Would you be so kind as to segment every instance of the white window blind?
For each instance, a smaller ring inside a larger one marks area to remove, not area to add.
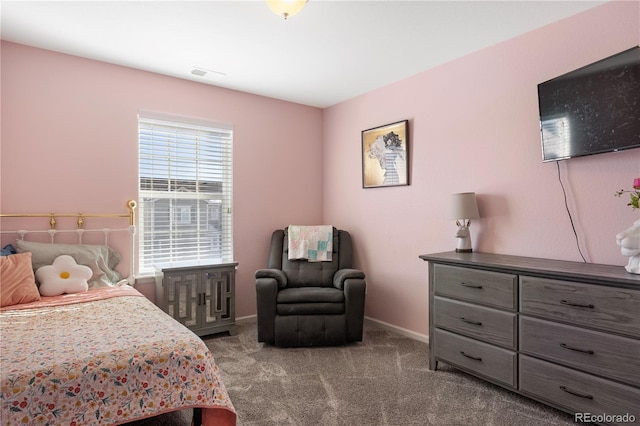
[[[232,129],[229,127],[199,123],[188,123],[139,114],[139,275],[152,274],[156,265],[187,261],[227,262],[233,260],[232,223]]]

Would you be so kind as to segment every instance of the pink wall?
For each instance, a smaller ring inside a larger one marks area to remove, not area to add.
[[[612,2],[585,13],[481,51],[327,109],[317,109],[9,43],[2,42],[1,98],[0,207],[3,212],[64,210],[111,211],[137,195],[137,110],[145,110],[235,124],[234,193],[235,255],[239,262],[237,312],[239,316],[255,314],[254,270],[264,266],[271,230],[292,223],[330,223],[353,232],[357,265],[367,273],[368,287],[366,316],[427,335],[427,264],[417,258],[419,254],[454,249],[455,224],[447,217],[450,193],[475,190],[483,217],[472,224],[474,250],[580,261],[564,205],[555,164],[540,162],[536,84],[640,43],[640,5],[636,2]],[[639,216],[611,194],[640,176],[640,149],[561,162],[560,167],[583,251],[590,262],[622,265],[626,262],[615,245],[614,236]],[[409,118],[411,129],[411,185],[406,187],[361,189],[360,130]],[[285,174],[285,166],[295,169]]]
[[[254,271],[266,265],[271,231],[291,223],[321,223],[322,216],[322,112],[318,109],[113,65],[2,41],[1,98],[2,107],[0,191],[2,212],[112,212],[125,211],[125,200],[137,198],[137,112],[143,110],[234,124],[234,229],[235,257],[239,264],[237,276],[237,316],[255,315]]]
[[[358,265],[368,276],[367,316],[426,335],[428,331],[427,286],[427,264],[417,257],[421,254],[455,249],[455,223],[448,218],[450,193],[474,191],[478,194],[481,217],[471,225],[474,250],[480,251],[580,261],[557,176],[556,163],[542,163],[539,137],[537,84],[571,70],[640,44],[640,2],[611,2],[587,12],[467,56],[324,110],[324,220],[352,231]],[[583,252],[589,262],[622,265],[626,264],[615,243],[615,234],[630,225],[639,216],[612,194],[620,188],[630,188],[634,177],[640,176],[640,149],[569,160],[559,164]],[[411,185],[404,187],[361,189],[361,130],[404,119],[410,119]]]

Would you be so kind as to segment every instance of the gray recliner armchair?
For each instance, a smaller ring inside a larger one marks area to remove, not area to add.
[[[366,283],[364,273],[352,268],[352,241],[348,232],[334,228],[332,262],[310,262],[304,259],[288,260],[288,229],[273,231],[267,268],[256,271],[257,313],[258,341],[281,346],[320,346],[339,345],[362,340]]]

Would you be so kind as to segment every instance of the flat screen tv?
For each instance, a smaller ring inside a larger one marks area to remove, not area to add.
[[[635,47],[542,83],[538,85],[539,108],[543,161],[551,161],[640,147],[640,47]]]

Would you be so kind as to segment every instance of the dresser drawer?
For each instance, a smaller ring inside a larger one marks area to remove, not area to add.
[[[434,300],[434,312],[435,326],[441,328],[502,346],[511,349],[516,349],[516,314],[443,298],[436,296]]]
[[[524,276],[520,276],[520,312],[592,327],[640,337],[640,290],[633,290],[588,284],[577,283]]]
[[[600,332],[587,330],[571,326],[520,316],[520,340],[519,344],[521,353],[525,353],[533,355],[587,372],[596,374],[640,387],[640,341],[624,337],[615,336]]]
[[[512,388],[516,387],[516,353],[514,352],[451,333],[440,329],[435,329],[434,335],[435,341],[435,355],[438,359],[456,366],[467,371],[484,377]]]
[[[447,265],[434,264],[434,294],[478,303],[489,306],[512,310],[516,309],[517,276],[515,275]]]
[[[640,390],[553,364],[524,355],[520,355],[519,366],[519,377],[520,391],[576,413],[591,413],[595,415],[623,415],[627,414],[635,416],[636,424],[640,421]]]

